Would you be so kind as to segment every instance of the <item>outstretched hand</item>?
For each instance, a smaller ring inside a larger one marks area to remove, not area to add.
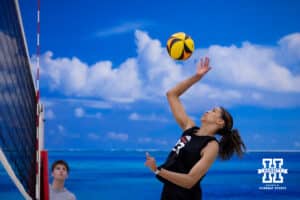
[[[145,166],[149,167],[153,172],[157,169],[156,162],[155,158],[151,156],[150,155],[147,151],[146,154],[146,159]]]
[[[209,65],[210,61],[208,57],[205,57],[204,61],[203,58],[201,58],[197,65],[197,69],[196,73],[197,75],[201,75],[202,76],[208,72],[211,68]]]

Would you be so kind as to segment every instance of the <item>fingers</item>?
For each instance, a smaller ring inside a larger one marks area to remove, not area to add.
[[[150,155],[147,151],[145,154],[147,159],[151,158],[150,157]]]
[[[149,161],[154,160],[155,162],[155,158],[151,156],[148,152],[144,153],[146,154],[146,160]]]
[[[146,160],[148,161],[149,160],[153,160],[155,158],[151,156],[150,155],[147,151],[146,153]]]
[[[145,153],[146,157],[146,162],[144,163],[146,167],[147,165],[149,168],[151,164],[150,163],[152,158],[148,152]]]
[[[204,65],[207,66],[209,66],[209,58],[207,57],[205,57],[205,61]]]
[[[210,59],[207,57],[203,58],[205,59],[201,58],[199,64],[200,62],[200,67],[204,67],[209,66]]]
[[[144,165],[150,168],[150,170],[155,171],[156,167],[157,169],[156,164],[156,162],[154,157],[150,156],[151,155],[147,152],[145,153],[146,157],[146,161],[145,161]]]
[[[148,152],[145,153],[146,157],[146,160],[144,164],[146,165],[144,166],[149,166],[149,158],[150,156]]]

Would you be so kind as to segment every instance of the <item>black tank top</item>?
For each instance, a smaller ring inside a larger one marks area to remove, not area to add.
[[[217,141],[216,137],[208,136],[198,136],[194,134],[199,130],[199,127],[193,127],[186,130],[182,133],[181,137],[173,148],[164,164],[159,167],[172,171],[182,173],[188,173],[191,169],[201,158],[200,152],[209,142],[213,140]],[[190,189],[186,189],[176,185],[157,175],[157,178],[164,183],[163,191],[161,197],[162,200],[197,200],[201,199],[201,193],[200,183],[204,176]]]

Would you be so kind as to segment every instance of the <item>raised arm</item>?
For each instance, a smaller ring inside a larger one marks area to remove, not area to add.
[[[212,141],[207,144],[207,145],[203,150],[201,159],[199,160],[187,174],[170,171],[162,168],[157,172],[156,173],[160,176],[169,181],[175,184],[184,188],[189,189],[193,187],[201,178],[201,177],[205,175],[208,170],[218,155],[219,147],[218,143],[216,141]],[[154,173],[157,169],[156,162],[154,158],[155,157],[151,157],[147,152],[146,157],[146,161],[145,165],[148,166]]]
[[[206,57],[204,61],[201,59],[197,66],[196,74],[181,82],[167,92],[167,98],[172,112],[174,117],[179,125],[183,130],[185,130],[191,127],[195,124],[191,118],[187,115],[183,106],[179,98],[183,93],[195,83],[201,79],[211,68],[209,65],[209,58]]]

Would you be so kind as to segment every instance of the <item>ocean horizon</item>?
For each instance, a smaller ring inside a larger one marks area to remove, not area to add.
[[[60,159],[66,160],[69,164],[70,168],[70,172],[69,177],[66,182],[66,188],[73,192],[78,199],[107,199],[111,200],[126,199],[142,199],[147,200],[160,199],[160,195],[162,187],[162,183],[157,180],[152,172],[144,166],[146,150],[156,158],[158,164],[163,163],[170,151],[154,149],[129,149],[91,150],[69,149],[67,150],[49,150],[49,168],[54,161]],[[274,200],[279,199],[299,199],[300,195],[298,183],[300,179],[300,151],[288,150],[275,150],[263,151],[253,150],[247,152],[242,159],[235,157],[228,161],[216,160],[206,175],[201,183],[203,194],[203,199],[233,199],[270,199]],[[258,169],[263,168],[262,161],[263,158],[283,158],[282,168],[287,170],[288,174],[282,174],[283,178],[283,183],[277,184],[272,184],[273,189],[270,189],[270,185],[262,183],[263,174],[258,174]],[[4,170],[0,165],[0,199],[11,200],[23,199],[10,179]],[[53,181],[49,171],[49,181]]]

